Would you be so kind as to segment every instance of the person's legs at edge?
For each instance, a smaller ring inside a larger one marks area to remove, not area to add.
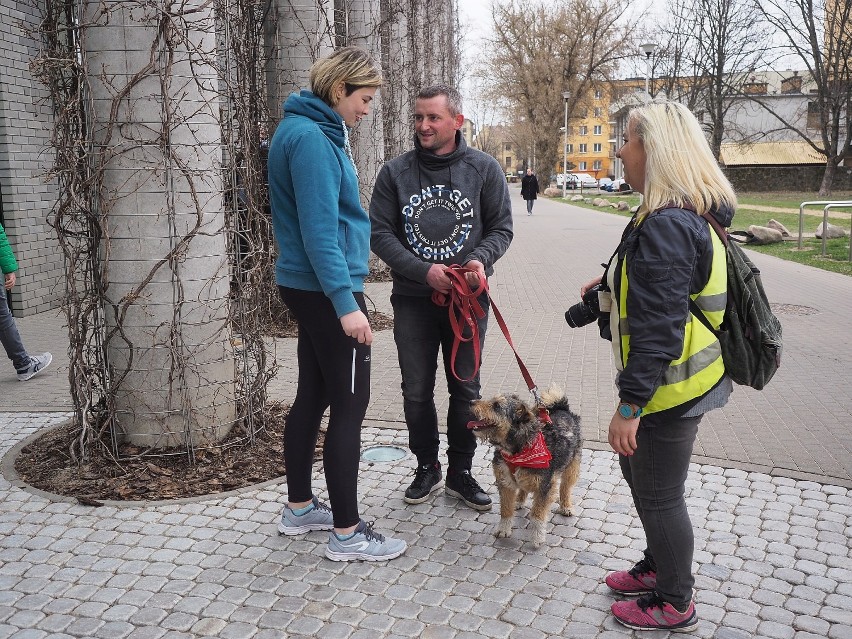
[[[447,420],[448,460],[446,487],[448,494],[460,498],[469,506],[478,510],[490,510],[492,501],[471,475],[472,462],[476,447],[476,438],[467,425],[474,417],[471,412],[471,402],[480,398],[480,379],[479,370],[468,383],[460,381],[453,375],[451,358],[454,337],[448,314],[446,312],[441,321],[443,362],[450,398]],[[470,378],[476,365],[474,343],[470,341],[460,343],[456,354],[455,367],[456,373],[463,379]],[[485,312],[485,316],[477,321],[479,336],[479,349],[481,355],[487,330],[490,303],[487,295],[482,295],[477,299]]]
[[[533,207],[535,200],[531,199],[527,199],[529,200],[526,200],[526,204],[528,213],[528,216],[532,214]]]
[[[404,500],[408,503],[420,503],[426,500],[429,494],[441,486],[442,475],[440,470],[438,421],[434,399],[440,331],[438,322],[439,310],[446,314],[446,309],[437,306],[427,297],[407,296],[392,294],[391,300],[394,311],[394,333],[401,375],[404,412],[409,435],[409,447],[418,461],[413,482],[407,487]]]
[[[692,602],[694,579],[692,564],[694,548],[694,533],[687,509],[684,494],[689,462],[701,417],[687,418],[667,418],[652,414],[642,418],[637,436],[637,451],[630,457],[620,456],[619,461],[629,486],[646,535],[646,559],[656,571],[654,593],[641,597],[637,601],[613,603],[613,611],[619,621],[630,627],[644,626],[644,622],[670,624],[651,627],[677,627],[691,630],[696,624]],[[652,620],[647,611],[657,609]]]
[[[29,362],[30,358],[22,341],[14,318],[8,306],[6,289],[2,286],[2,280],[0,280],[0,340],[8,356],[16,370],[19,370],[26,367]]]

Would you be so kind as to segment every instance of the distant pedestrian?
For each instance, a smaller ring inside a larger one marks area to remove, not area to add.
[[[533,207],[539,191],[539,184],[537,178],[530,167],[526,171],[526,175],[522,178],[521,185],[521,194],[526,203],[528,215],[532,216]]]
[[[21,340],[15,320],[8,306],[6,292],[14,287],[18,265],[3,227],[0,224],[0,267],[4,275],[4,286],[0,288],[0,340],[16,370],[19,381],[26,381],[45,370],[52,361],[52,354],[47,352],[34,356],[29,355]]]
[[[616,379],[620,402],[610,420],[608,442],[616,453],[646,537],[645,556],[630,569],[607,574],[605,582],[614,592],[634,598],[613,603],[611,610],[619,623],[636,630],[692,631],[698,624],[693,591],[694,534],[685,500],[685,484],[698,427],[704,413],[726,404],[732,389],[716,335],[689,311],[692,300],[716,328],[720,325],[725,308],[727,285],[724,247],[701,214],[713,215],[722,227],[730,226],[736,204],[735,192],[713,157],[698,120],[684,105],[672,102],[656,102],[631,110],[618,158],[622,160],[626,180],[645,197],[635,217],[630,221],[604,275],[582,286],[581,295],[600,282],[610,293],[611,307],[601,326],[601,334],[610,337],[618,375]]]
[[[406,541],[381,535],[360,517],[357,491],[362,425],[369,401],[372,333],[363,291],[363,281],[368,274],[370,220],[360,201],[358,177],[349,142],[349,129],[366,116],[383,78],[378,64],[362,49],[347,46],[314,63],[310,72],[311,89],[289,95],[284,105],[284,116],[269,145],[268,175],[274,233],[279,250],[275,276],[283,301],[298,323],[298,388],[286,421],[284,439],[288,503],[283,510],[278,529],[281,534],[294,535],[314,530],[330,531],[325,557],[336,561],[393,559],[406,551]],[[311,481],[315,447],[325,409],[330,411],[323,452],[323,466],[331,508],[318,501],[312,490]]]

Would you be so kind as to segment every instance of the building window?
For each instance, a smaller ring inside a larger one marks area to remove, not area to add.
[[[586,161],[583,161],[579,162],[579,168],[582,172],[583,171],[587,170],[587,163]]]
[[[583,136],[588,135],[588,127],[584,125],[578,127],[579,129],[579,135]]]
[[[504,143],[504,149],[506,152],[510,152],[512,150],[512,146],[511,143]]]
[[[598,153],[602,152],[602,144],[600,143],[596,143],[594,144],[593,145],[593,152]]]
[[[601,170],[602,168],[602,161],[600,160],[595,160],[593,163],[593,170]]]
[[[597,119],[598,118],[602,117],[602,108],[598,107],[595,107],[594,110],[594,115]]]
[[[587,144],[583,143],[579,144],[579,154],[580,152],[582,154],[587,153]]]
[[[820,110],[817,102],[808,102],[807,122],[806,126],[810,129],[820,129],[821,125]]]
[[[568,143],[566,146],[566,153],[571,154],[574,152],[573,143]]]
[[[507,169],[510,169],[512,164],[512,160],[511,156],[506,156],[505,159],[505,165]]]
[[[597,91],[596,89],[594,95],[595,99],[601,99],[602,97],[602,92],[599,88]]]
[[[593,128],[593,134],[596,135],[602,135],[602,125],[595,125]]]

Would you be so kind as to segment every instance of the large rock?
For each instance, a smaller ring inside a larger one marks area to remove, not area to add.
[[[791,235],[784,225],[774,219],[770,219],[767,225],[768,228],[775,229],[781,232],[782,236],[786,238],[791,236]]]
[[[825,229],[825,239],[832,239],[844,237],[847,235],[846,231],[842,228],[828,223]],[[816,231],[816,238],[823,238],[823,223],[820,223]]]
[[[762,226],[750,225],[748,231],[753,235],[753,239],[750,243],[759,245],[766,244],[777,243],[783,241],[783,236],[781,231],[776,229]]]
[[[554,187],[547,187],[544,191],[544,195],[548,197],[561,197],[562,193],[561,189]]]
[[[574,194],[576,195],[571,196],[570,200],[573,201],[582,201],[584,200],[583,196],[579,194]]]
[[[617,204],[617,209],[620,211],[626,211],[630,209],[628,202],[624,201],[619,201]]]
[[[607,200],[606,200],[602,198],[594,198],[593,201],[594,206],[601,207],[605,206],[608,204]]]

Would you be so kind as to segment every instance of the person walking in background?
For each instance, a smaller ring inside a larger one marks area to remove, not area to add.
[[[48,352],[33,356],[29,355],[20,337],[15,320],[9,308],[6,291],[10,291],[16,283],[16,273],[18,265],[4,229],[0,224],[0,267],[4,275],[4,286],[0,288],[0,340],[17,373],[18,381],[27,381],[45,370],[52,361],[52,355]]]
[[[522,178],[521,183],[521,194],[526,203],[528,215],[532,216],[533,207],[539,192],[539,185],[536,177],[531,168],[527,168],[526,173]]]
[[[470,401],[480,398],[480,382],[475,353],[484,344],[489,306],[486,292],[477,298],[486,315],[478,322],[479,339],[475,349],[473,340],[459,343],[454,364],[461,381],[451,373],[454,336],[447,308],[432,302],[432,293],[449,294],[452,282],[446,273],[450,265],[462,265],[472,270],[465,275],[471,286],[492,273],[494,264],[506,251],[513,237],[511,207],[505,175],[495,158],[467,146],[459,130],[464,121],[459,91],[441,84],[421,89],[414,106],[415,149],[387,163],[380,171],[371,199],[372,249],[391,269],[393,281],[391,300],[394,312],[394,332],[402,378],[404,412],[409,434],[409,445],[418,462],[413,481],[405,491],[404,502],[415,504],[425,501],[431,492],[442,486],[437,412],[434,398],[438,350],[442,352],[450,399],[447,417],[448,462],[446,492],[478,510],[490,510],[491,500],[470,473],[477,440],[466,424],[471,420]]]
[[[630,112],[623,145],[616,155],[623,161],[625,179],[645,197],[635,217],[630,221],[604,275],[582,286],[581,295],[603,280],[611,295],[610,315],[601,319],[602,334],[611,336],[620,402],[609,424],[609,443],[617,454],[646,536],[645,556],[630,569],[609,574],[604,581],[616,593],[639,598],[615,602],[611,608],[617,621],[636,630],[692,631],[697,625],[692,570],[694,535],[685,500],[685,483],[698,426],[705,412],[725,405],[732,390],[716,336],[689,311],[691,298],[715,328],[721,324],[727,293],[726,258],[722,243],[701,214],[712,214],[724,228],[730,225],[736,203],[734,191],[714,159],[699,123],[684,105],[672,102],[653,102]]]
[[[354,127],[367,114],[382,80],[380,67],[364,50],[347,46],[316,62],[310,70],[311,90],[291,94],[285,102],[283,119],[269,144],[268,174],[273,226],[279,253],[276,263],[276,280],[283,301],[298,324],[298,388],[285,425],[284,444],[288,498],[277,530],[289,536],[315,530],[330,530],[325,556],[333,560],[388,560],[400,556],[407,548],[406,541],[381,535],[359,517],[357,488],[362,423],[368,405],[370,389],[370,348],[373,338],[363,294],[363,282],[368,273],[370,220],[360,201],[358,177],[349,142],[348,127]],[[323,451],[323,465],[331,508],[318,501],[311,488],[313,458],[323,413],[331,407]]]

